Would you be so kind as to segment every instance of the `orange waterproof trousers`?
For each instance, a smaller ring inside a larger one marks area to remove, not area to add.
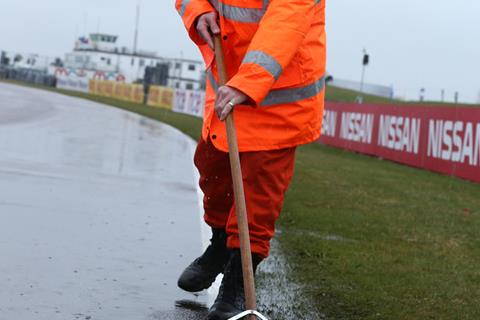
[[[296,147],[277,150],[246,152],[239,153],[243,177],[248,217],[252,251],[265,259],[269,254],[270,241],[275,231],[275,222],[278,218],[282,208],[285,193],[290,183],[294,169],[295,153]],[[211,141],[205,141],[201,138],[197,146],[194,161],[200,173],[200,186],[204,194],[205,222],[213,228],[225,229],[228,235],[227,247],[231,249],[239,248],[240,246],[235,208],[231,173],[228,153],[223,152],[215,148]]]

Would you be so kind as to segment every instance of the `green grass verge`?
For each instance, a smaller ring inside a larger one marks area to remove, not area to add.
[[[295,178],[287,196],[280,225],[284,232],[281,238],[282,247],[294,264],[295,276],[307,285],[307,291],[314,299],[318,307],[332,319],[480,319],[480,239],[478,235],[480,228],[480,185],[457,179],[319,145],[309,145],[299,149]]]
[[[280,244],[292,266],[292,276],[305,286],[304,294],[315,302],[312,306],[329,319],[480,319],[480,236],[480,185],[449,177],[316,144],[312,144],[298,148],[295,178],[287,195],[279,226],[282,232],[279,236]],[[189,116],[106,98],[50,89],[54,91],[111,105],[156,119],[176,127],[195,139],[200,135],[201,120]]]
[[[328,101],[334,102],[353,103],[360,94],[359,92],[351,90],[345,89],[340,88],[332,86],[327,86],[326,94],[325,95],[325,99]],[[389,103],[398,102],[398,101],[386,98],[379,97],[371,95],[364,94],[364,103]]]

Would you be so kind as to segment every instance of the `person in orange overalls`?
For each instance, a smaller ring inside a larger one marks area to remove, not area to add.
[[[198,144],[194,159],[200,174],[200,186],[204,193],[205,222],[212,227],[213,235],[210,245],[204,253],[187,267],[178,280],[179,287],[190,292],[196,292],[208,288],[221,272],[224,276],[218,297],[209,311],[209,319],[218,320],[228,319],[245,310],[238,231],[233,196],[226,131],[224,120],[235,108],[235,119],[248,215],[254,268],[269,255],[270,241],[274,235],[275,223],[281,211],[285,194],[293,175],[296,146],[317,140],[320,135],[324,105],[324,88],[326,57],[325,0],[176,0],[176,8],[182,18],[190,37],[198,46],[206,63],[207,75],[206,104],[201,138]],[[229,82],[224,86],[218,86],[218,75],[214,59],[212,36],[219,34],[222,38]]]

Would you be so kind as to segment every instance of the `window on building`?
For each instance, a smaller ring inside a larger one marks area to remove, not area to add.
[[[176,63],[175,65],[175,69],[180,69],[181,67],[181,63]]]
[[[144,59],[140,59],[139,62],[139,66],[142,67],[145,65],[145,60]]]
[[[178,82],[175,83],[175,88],[179,89],[180,87],[180,83]]]
[[[193,84],[191,83],[187,83],[186,85],[186,89],[189,90],[193,90]]]
[[[196,65],[194,64],[189,64],[188,69],[190,71],[195,71],[196,69]]]
[[[131,60],[131,66],[134,66],[135,62],[135,60],[133,57]]]
[[[107,60],[107,65],[111,65],[111,60],[109,57]]]

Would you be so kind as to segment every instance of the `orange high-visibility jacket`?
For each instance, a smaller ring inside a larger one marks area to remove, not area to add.
[[[206,102],[202,135],[205,140],[209,137],[219,150],[228,151],[225,124],[219,120],[214,111],[215,92],[218,87],[218,76],[214,59],[214,53],[196,31],[196,19],[204,13],[216,11],[219,15],[226,63],[229,80],[228,85],[245,93],[255,102],[254,106],[236,106],[234,119],[238,137],[239,148],[241,152],[279,149],[307,143],[316,140],[320,135],[324,102],[324,92],[326,57],[325,12],[325,0],[176,0],[176,7],[183,20],[189,34],[193,41],[199,46],[207,67],[207,83]]]

